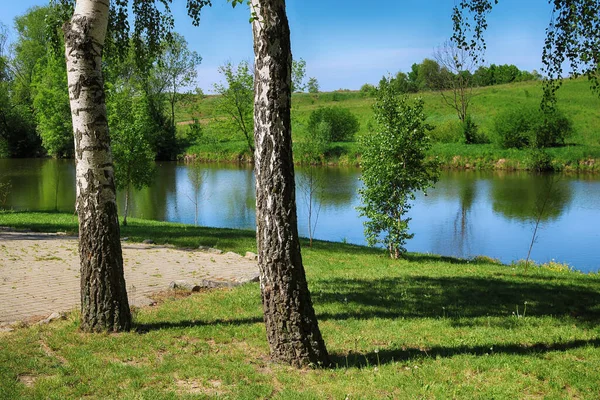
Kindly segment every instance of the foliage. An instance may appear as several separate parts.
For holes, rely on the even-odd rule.
[[[537,148],[551,147],[565,144],[565,140],[572,135],[574,130],[572,121],[561,111],[555,108],[544,110],[539,113],[535,128],[535,144]]]
[[[306,74],[306,62],[301,58],[298,60],[293,60],[292,62],[291,91],[292,93],[297,92],[303,92],[306,90],[307,86],[304,81]]]
[[[108,115],[111,132],[111,145],[113,154],[115,171],[115,183],[118,189],[125,189],[126,201],[124,216],[124,225],[127,225],[127,215],[129,195],[132,188],[139,189],[151,185],[154,176],[155,166],[154,162],[155,154],[152,150],[149,140],[153,126],[152,120],[148,114],[148,108],[142,91],[137,90],[127,82],[120,82],[116,85],[111,86],[107,100]]]
[[[545,109],[553,109],[556,105],[556,92],[563,82],[563,69],[565,65],[569,65],[571,72],[571,77],[576,77],[582,74],[586,75],[590,82],[592,89],[600,95],[600,78],[598,65],[599,53],[598,43],[600,28],[600,1],[591,0],[557,0],[549,2],[552,6],[552,16],[547,29],[544,45],[542,49],[542,62],[548,79],[544,80],[544,94],[542,98],[541,107]],[[454,6],[452,18],[453,22],[453,39],[464,49],[472,53],[476,51],[480,52],[486,48],[484,33],[488,26],[487,17],[497,0],[462,0]]]
[[[377,88],[373,85],[368,83],[365,83],[365,84],[361,86],[360,91],[363,94],[368,97],[372,97],[376,96],[377,92]]]
[[[331,141],[331,133],[332,129],[330,123],[325,121],[321,121],[316,124],[310,125],[306,128],[306,132],[303,139],[296,144],[294,150],[294,155],[296,156],[296,160],[303,164],[307,164],[311,165],[321,163],[324,158],[326,152]]]
[[[527,159],[526,160],[526,166],[528,170],[539,172],[548,172],[554,170],[552,163],[552,158],[550,154],[543,149],[539,148],[533,148],[529,150]]]
[[[479,132],[479,126],[475,123],[470,115],[467,115],[465,121],[461,124],[462,126],[463,137],[466,144],[477,144],[488,143],[487,139],[484,135]]]
[[[315,77],[311,77],[308,81],[306,87],[307,85],[307,89],[308,93],[314,94],[319,93],[319,85],[318,81]]]
[[[321,107],[315,110],[310,114],[308,122],[308,131],[314,133],[319,129],[319,125],[324,122],[330,130],[329,133],[329,141],[335,142],[348,141],[352,140],[354,135],[360,128],[360,124],[357,117],[349,110],[341,107],[334,106],[332,107]]]
[[[40,7],[36,6],[31,8],[24,14],[15,18],[15,28],[17,32],[17,39],[14,45],[14,57],[11,63],[15,78],[14,87],[14,101],[15,103],[32,107],[33,103],[32,82],[36,66],[45,64],[49,46],[47,34],[46,16],[51,10],[51,6]]]
[[[34,94],[33,103],[37,125],[37,130],[42,140],[43,145],[48,154],[60,158],[68,158],[73,156],[74,145],[72,124],[66,72],[66,63],[63,56],[56,56],[49,54],[45,64],[36,66],[32,85]]]
[[[190,88],[196,84],[197,75],[197,71],[196,67],[201,63],[202,58],[194,51],[190,51],[188,47],[188,43],[182,35],[174,33],[169,40],[165,41],[163,45],[163,50],[160,54],[154,66],[153,77],[155,83],[164,82],[166,95],[171,111],[170,117],[172,129],[175,130],[175,107],[177,103],[182,101],[185,97],[189,97],[191,93],[181,93],[182,89]]]
[[[564,143],[566,138],[573,134],[572,122],[560,110],[554,109],[545,110],[523,107],[506,110],[495,117],[495,133],[500,145],[504,148],[522,148],[530,145],[535,148],[553,147]]]
[[[220,95],[217,106],[218,110],[228,118],[223,123],[231,129],[243,134],[250,154],[254,154],[253,116],[254,104],[254,78],[250,71],[250,66],[246,61],[242,61],[235,67],[229,62],[219,67],[219,71],[225,78],[227,84],[219,83],[214,85],[215,92]]]
[[[407,232],[410,219],[405,216],[410,207],[410,201],[415,199],[415,192],[428,189],[437,179],[437,166],[435,162],[427,160],[427,152],[431,146],[427,131],[432,128],[425,123],[426,116],[423,112],[424,103],[420,98],[412,104],[388,83],[380,85],[377,98],[373,107],[376,123],[375,130],[361,138],[361,144],[363,149],[361,165],[364,188],[360,190],[363,205],[359,208],[360,214],[368,219],[365,223],[365,234],[368,244],[372,246],[378,243],[384,244],[392,258],[396,258],[405,253],[405,242],[413,236]]]

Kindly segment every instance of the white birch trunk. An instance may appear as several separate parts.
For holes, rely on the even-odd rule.
[[[131,323],[131,318],[125,286],[114,180],[114,175],[106,111],[102,72],[102,55],[109,15],[110,0],[77,0],[73,17],[64,26],[68,81],[75,145],[77,202],[76,206],[79,218],[79,248],[81,267],[81,328],[86,331],[112,331],[129,330]]]

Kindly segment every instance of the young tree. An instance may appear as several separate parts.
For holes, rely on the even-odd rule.
[[[109,123],[111,134],[111,144],[114,160],[116,188],[125,190],[125,205],[123,213],[123,225],[127,227],[130,197],[132,188],[139,190],[151,184],[154,177],[155,167],[154,160],[156,155],[151,148],[149,138],[153,125],[149,115],[147,103],[142,92],[135,90],[129,82],[118,82],[112,85],[107,100]]]
[[[305,86],[304,81],[306,74],[306,62],[301,58],[298,60],[293,60],[292,62],[291,89],[292,93],[297,92],[303,92],[306,88],[306,84]]]
[[[408,224],[411,219],[404,216],[411,206],[410,201],[415,199],[415,191],[424,191],[437,180],[437,167],[435,162],[426,160],[426,153],[430,146],[423,110],[423,102],[420,98],[413,104],[409,103],[406,98],[397,92],[388,80],[380,85],[373,108],[377,129],[361,139],[362,153],[361,165],[364,188],[360,190],[363,206],[359,207],[360,215],[369,218],[365,223],[365,235],[369,245],[384,244],[392,258],[397,258],[407,251],[403,244],[414,235],[408,233]]]
[[[230,119],[225,124],[232,124],[232,129],[242,133],[245,137],[250,154],[254,157],[253,116],[253,111],[254,79],[250,71],[250,66],[246,61],[242,61],[235,67],[229,62],[219,67],[219,71],[225,78],[226,84],[218,83],[214,84],[214,89],[220,96],[217,106],[221,112],[227,115]]]
[[[179,34],[174,33],[171,39],[164,43],[164,49],[158,60],[155,67],[156,71],[154,74],[155,78],[163,82],[167,85],[167,96],[170,107],[170,119],[173,132],[176,128],[175,117],[175,106],[185,95],[179,92],[185,88],[190,88],[196,84],[197,74],[196,68],[201,62],[202,58],[194,51],[189,51],[187,42],[184,37]]]
[[[319,92],[319,85],[318,81],[315,77],[311,77],[308,81],[306,86],[309,93],[314,94],[320,93]]]
[[[473,97],[473,75],[476,65],[469,52],[461,49],[452,41],[446,41],[435,50],[434,57],[437,63],[441,66],[442,70],[439,76],[439,84],[437,85],[444,102],[455,110],[460,121],[464,124],[468,116],[468,108]]]
[[[254,40],[255,64],[255,103],[254,110],[256,157],[255,166],[258,257],[265,325],[272,358],[296,366],[317,365],[329,365],[329,357],[318,324],[308,288],[301,255],[297,224],[293,159],[290,121],[292,60],[289,28],[284,0],[251,0],[252,24]]]

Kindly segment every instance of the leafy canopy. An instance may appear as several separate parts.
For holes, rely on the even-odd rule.
[[[411,102],[398,92],[388,79],[379,85],[374,108],[375,125],[370,133],[361,138],[362,156],[361,160],[363,188],[359,190],[363,205],[358,208],[361,216],[368,218],[364,224],[367,243],[372,246],[381,243],[388,249],[391,257],[397,258],[406,251],[405,244],[413,235],[408,233],[408,224],[411,219],[405,216],[411,206],[410,201],[415,199],[415,192],[424,191],[435,183],[438,177],[437,162],[426,159],[426,154],[430,146],[430,140],[426,132],[431,129],[425,122],[426,117],[423,111],[424,103],[421,98]]]

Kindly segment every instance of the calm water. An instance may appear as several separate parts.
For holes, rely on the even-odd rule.
[[[409,251],[425,252],[462,257],[486,255],[508,262],[526,257],[536,218],[543,199],[550,193],[532,254],[534,260],[544,262],[554,259],[586,272],[600,270],[600,200],[600,178],[588,176],[540,176],[523,173],[477,172],[445,172],[437,186],[427,196],[419,195],[409,215],[413,218],[410,227],[415,236],[407,245]],[[196,167],[173,163],[161,163],[153,187],[134,193],[130,216],[211,226],[253,229],[255,225],[254,180],[251,168],[228,165],[201,165]],[[12,189],[4,207],[16,209],[73,211],[75,195],[73,161],[37,160],[0,160],[0,181],[11,181]],[[362,221],[354,208],[361,203],[358,194],[360,170],[352,168],[328,168],[316,170],[324,190],[316,195],[321,205],[315,235],[318,239],[364,244]],[[307,206],[302,190],[297,188],[300,235],[307,236]],[[297,169],[297,181],[306,177],[306,170]],[[123,196],[119,194],[119,207],[123,207]]]

